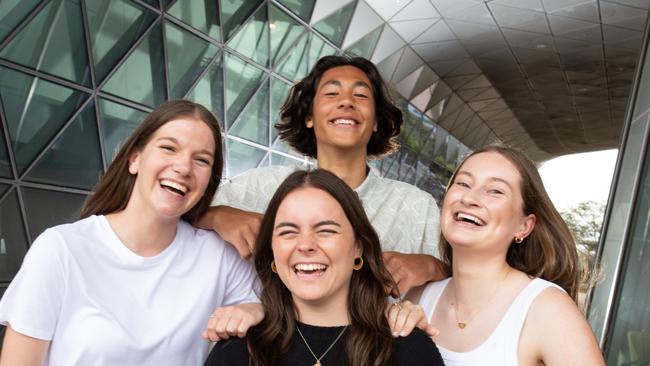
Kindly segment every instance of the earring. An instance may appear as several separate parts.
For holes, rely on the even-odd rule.
[[[276,265],[274,261],[272,261],[271,264],[271,268],[272,272],[277,274],[277,269]]]
[[[514,240],[517,244],[521,244],[522,243],[524,239],[523,237],[515,236]]]
[[[363,267],[364,263],[364,261],[362,257],[360,256],[355,258],[354,263],[353,269],[358,271],[359,270]]]

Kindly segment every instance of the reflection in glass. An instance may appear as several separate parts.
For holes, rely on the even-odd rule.
[[[334,44],[340,47],[345,35],[348,25],[351,20],[354,10],[356,2],[352,1],[316,23],[312,26]]]
[[[308,23],[310,19],[314,6],[315,2],[314,0],[278,0],[278,2],[284,5],[290,10],[297,15],[303,20]]]
[[[228,138],[227,143],[228,154],[227,155],[227,171],[228,177],[234,177],[246,171],[257,167],[266,155],[267,151],[229,139]]]
[[[96,77],[99,82],[103,81],[109,72],[118,62],[136,41],[153,22],[156,17],[154,13],[127,0],[85,0],[92,51]]]
[[[185,23],[208,35],[215,40],[220,40],[221,33],[219,19],[218,2],[213,0],[177,0],[167,12]]]
[[[222,55],[219,53],[214,61],[202,78],[187,95],[187,99],[203,105],[210,110],[216,115],[223,131],[224,126],[223,122],[224,118],[223,66],[222,61]]]
[[[309,59],[309,69],[313,68],[313,67],[320,58],[327,55],[332,55],[336,53],[336,49],[331,46],[324,41],[319,37],[312,33],[310,36]]]
[[[103,141],[104,145],[106,161],[106,165],[110,164],[120,148],[122,143],[141,122],[146,117],[146,113],[132,108],[103,99],[99,99],[98,107],[101,124]]]
[[[294,81],[298,81],[307,75],[309,64],[307,47],[311,33],[305,32],[295,44],[284,59],[276,69],[275,71],[290,80]]]
[[[4,136],[4,132],[0,131],[0,177],[11,178],[13,177],[10,165],[10,161],[6,147]]]
[[[1,57],[37,70],[42,71],[85,85],[90,85],[90,78],[88,60],[85,47],[78,46],[85,44],[80,5],[75,1],[54,0],[47,5],[30,22],[0,53]]]
[[[262,0],[230,0],[228,1],[221,1],[221,10],[223,25],[222,31],[223,29],[224,40],[229,40],[237,30],[262,2]]]
[[[346,49],[346,53],[370,59],[374,51],[376,45],[383,30],[383,26],[379,26],[374,30],[369,33],[350,46]]]
[[[0,42],[3,41],[6,36],[28,15],[40,1],[38,0],[7,0],[0,2]]]
[[[170,89],[170,99],[178,99],[184,97],[189,89],[212,60],[218,51],[217,47],[208,43],[168,22],[165,27],[166,35]]]
[[[252,59],[259,64],[263,66],[267,66],[269,58],[269,28],[267,6],[265,5],[258,9],[256,13],[250,18],[228,42],[227,45],[241,54],[246,56]]]
[[[648,280],[650,276],[650,253],[647,248],[650,241],[650,195],[650,151],[648,151],[644,161],[643,176],[640,183],[634,211],[630,228],[630,234],[627,240],[627,251],[622,267],[621,277],[618,281],[618,290],[612,314],[613,323],[607,336],[608,341],[606,351],[608,365],[648,365],[650,361],[650,293],[648,289]]]
[[[99,146],[99,141],[94,107],[91,102],[83,112],[79,114],[58,139],[30,171],[24,179],[30,181],[86,189],[91,189],[96,183],[103,169]]]
[[[270,145],[269,136],[269,89],[268,82],[266,82],[248,104],[232,127],[229,129],[228,133],[266,146]]]
[[[24,229],[22,217],[18,204],[16,191],[12,190],[0,203],[0,281],[7,282],[11,281],[20,267],[24,256],[28,248],[27,238]]]
[[[272,4],[270,15],[271,19],[269,24],[271,40],[272,64],[277,64],[282,57],[293,47],[299,37],[305,32],[305,28]]]
[[[289,91],[291,86],[277,78],[273,77],[271,80],[271,107],[270,111],[271,133],[271,141],[275,141],[278,134],[277,129],[273,126],[280,121],[280,110],[284,102],[288,96]]]
[[[35,238],[39,235],[46,229],[53,226],[76,221],[79,217],[80,209],[84,202],[87,196],[81,194],[53,191],[22,187],[22,192],[25,205],[26,215],[31,237]],[[49,208],[46,210],[42,209],[45,207]]]
[[[80,92],[8,69],[0,67],[0,95],[5,111],[10,136],[12,143],[18,172],[21,174],[43,148],[88,97],[85,93]]]
[[[226,53],[225,56],[226,87],[225,94],[226,122],[229,127],[235,120],[244,107],[260,85],[264,76],[264,72],[251,64],[245,62],[233,55]]]
[[[148,106],[153,107],[161,103],[165,100],[166,92],[161,28],[160,23],[152,28],[150,32],[120,67],[116,71],[111,77],[102,89],[107,92]]]

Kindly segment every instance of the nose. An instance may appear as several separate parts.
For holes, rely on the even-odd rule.
[[[297,245],[297,250],[304,253],[311,253],[316,251],[317,245],[317,244],[314,238],[311,234],[307,234],[299,237],[299,241]]]
[[[352,92],[347,91],[343,91],[340,93],[339,100],[339,108],[348,109],[353,109],[355,108],[354,99],[352,95]]]
[[[185,176],[189,174],[191,170],[191,159],[192,158],[180,155],[174,160],[172,167],[174,171],[180,175]]]
[[[469,189],[464,192],[464,193],[461,198],[461,202],[467,206],[479,206],[480,202],[480,197],[479,199],[478,193],[476,189]]]

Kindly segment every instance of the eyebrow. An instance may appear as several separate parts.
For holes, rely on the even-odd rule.
[[[512,188],[511,184],[507,181],[501,178],[495,177],[491,177],[487,179],[489,180],[487,181],[494,182],[498,182],[502,183],[506,185],[512,190]],[[471,178],[475,177],[469,172],[465,171],[460,171],[456,174],[456,178],[457,177],[461,175],[465,175]]]
[[[179,145],[180,144],[178,140],[177,139],[173,137],[168,137],[164,136],[156,139],[156,141],[167,140],[174,143]],[[198,151],[198,154],[206,154],[212,157],[214,157],[214,153],[206,149],[202,149]]]
[[[313,227],[316,228],[323,226],[327,226],[332,225],[339,227],[341,227],[341,225],[335,221],[331,220],[324,220],[315,224]],[[298,225],[295,224],[290,222],[281,222],[276,225],[274,229],[276,230],[280,228],[285,227],[298,228]]]
[[[365,82],[361,80],[360,80],[353,82],[353,88],[359,87],[363,87],[372,90],[371,86],[369,85]],[[323,87],[327,85],[333,85],[341,87],[342,85],[340,81],[335,79],[333,79],[325,82],[321,87]]]

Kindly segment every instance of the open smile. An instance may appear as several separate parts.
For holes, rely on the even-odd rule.
[[[188,187],[182,184],[167,179],[164,179],[160,180],[160,186],[164,189],[176,195],[182,196],[184,197],[187,193],[189,189]]]
[[[292,267],[295,274],[299,277],[319,277],[323,275],[327,271],[328,267],[327,265],[320,263],[298,263]]]
[[[480,218],[476,216],[469,214],[461,212],[458,212],[454,214],[454,220],[457,222],[463,222],[472,224],[476,226],[485,226],[486,222]]]

